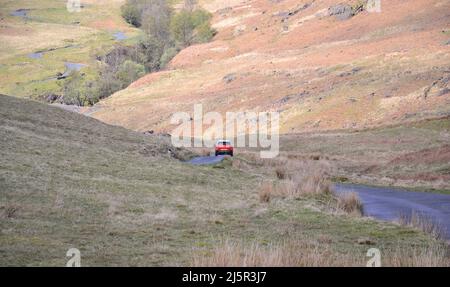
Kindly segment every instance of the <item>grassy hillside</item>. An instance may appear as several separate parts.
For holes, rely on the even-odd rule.
[[[450,114],[450,87],[448,67],[450,63],[449,24],[447,12],[450,8],[449,2],[440,0],[382,1],[381,13],[361,12],[345,20],[339,20],[327,10],[342,2],[353,7],[365,1],[348,0],[344,1],[333,0],[301,1],[296,0],[274,1],[258,0],[244,2],[214,0],[202,4],[214,13],[213,26],[218,32],[213,42],[186,48],[172,60],[169,71],[145,76],[127,88],[100,103],[93,116],[104,121],[141,131],[148,130],[171,131],[170,117],[174,111],[191,111],[194,103],[203,103],[205,111],[217,111],[223,113],[236,110],[279,111],[282,117],[282,133],[290,133],[336,129],[360,129],[443,116]],[[129,109],[134,112],[131,118]]]
[[[124,1],[120,0],[111,1],[95,0],[82,1],[83,9],[78,13],[70,13],[66,7],[66,1],[51,0],[37,1],[22,0],[18,1],[4,0],[0,7],[0,81],[0,93],[10,94],[15,96],[35,98],[39,96],[60,92],[56,77],[57,73],[62,73],[66,71],[65,62],[84,64],[81,72],[86,74],[88,79],[93,79],[98,71],[96,55],[100,55],[118,42],[113,35],[118,32],[124,33],[127,38],[121,42],[133,42],[140,31],[127,25],[120,15],[120,7]],[[43,53],[38,57],[31,57],[31,53]],[[18,16],[12,15],[19,10]]]
[[[418,188],[418,190],[431,190],[450,193],[450,117],[429,120],[380,128],[356,131],[345,130],[332,132],[316,133],[308,133],[284,136],[281,140],[282,154],[295,158],[315,157],[330,159],[339,169],[340,179],[369,184],[401,186]]]
[[[147,136],[118,127],[109,126],[96,120],[35,102],[0,95],[0,265],[64,266],[67,261],[65,255],[68,249],[74,247],[80,249],[83,266],[150,266],[203,264],[201,258],[207,258],[225,242],[229,244],[237,243],[243,246],[258,246],[263,250],[283,246],[287,241],[303,247],[295,250],[315,256],[309,265],[365,265],[367,249],[372,244],[390,257],[389,264],[445,264],[439,254],[429,252],[437,242],[423,232],[395,225],[328,211],[319,200],[309,197],[296,200],[274,199],[268,203],[259,201],[260,185],[263,179],[276,181],[275,174],[249,161],[240,165],[228,162],[220,166],[193,167],[169,156],[170,145],[165,137]]]

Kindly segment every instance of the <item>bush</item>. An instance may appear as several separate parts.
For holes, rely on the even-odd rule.
[[[62,88],[63,96],[61,100],[63,104],[71,105],[84,106],[92,105],[98,102],[99,98],[98,91],[95,86],[93,82],[89,82],[83,78],[83,75],[76,71],[72,72],[70,76],[62,82]]]
[[[126,22],[136,27],[140,27],[141,26],[142,16],[142,12],[139,7],[136,3],[136,1],[132,1],[128,0],[126,4],[124,4],[121,8],[121,13]]]
[[[166,67],[169,62],[177,55],[179,51],[178,49],[174,47],[169,47],[171,48],[166,49],[161,57],[160,62],[160,67],[162,68]]]
[[[182,11],[176,15],[172,18],[170,26],[171,32],[175,40],[183,46],[187,47],[193,43],[194,37],[194,30],[196,27],[194,22],[193,13],[186,11]]]
[[[124,88],[131,84],[134,81],[145,75],[145,67],[142,65],[130,60],[126,60],[119,68],[116,74],[116,78],[119,82],[121,84],[121,88]]]
[[[164,43],[159,41],[153,37],[146,36],[139,41],[138,48],[139,53],[140,57],[140,61],[145,67],[148,72],[152,72],[157,71],[161,69],[161,58],[167,49]]]
[[[191,15],[193,23],[195,27],[198,27],[206,23],[208,25],[212,17],[212,14],[205,10],[201,9],[197,9],[188,13],[192,14]]]
[[[214,36],[215,32],[210,26],[210,22],[212,15],[208,12],[202,9],[198,9],[193,11],[184,10],[179,13],[172,18],[170,27],[173,38],[181,45],[186,47],[194,43],[201,43],[208,42]]]
[[[209,23],[203,23],[197,27],[196,36],[195,38],[196,42],[201,43],[206,43],[208,42],[215,36],[216,32],[214,29],[212,29]]]

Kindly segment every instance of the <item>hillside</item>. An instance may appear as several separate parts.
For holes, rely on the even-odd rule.
[[[275,1],[259,0],[237,1],[216,1],[200,1],[204,7],[214,13],[213,25],[218,32],[212,43],[190,46],[173,59],[168,70],[145,76],[126,89],[101,102],[90,112],[96,118],[108,123],[122,126],[139,131],[150,130],[170,132],[173,127],[168,123],[174,111],[192,111],[194,103],[202,103],[206,111],[217,111],[221,112],[241,110],[280,111],[282,118],[282,133],[289,133],[335,129],[359,129],[444,116],[450,113],[449,75],[450,53],[450,16],[450,2],[445,0],[381,1],[381,13],[362,11],[347,19],[341,20],[329,13],[329,8],[344,1],[356,8],[357,1],[317,0],[293,0]]]
[[[169,156],[170,145],[164,137],[147,136],[118,127],[110,126],[93,119],[35,102],[0,95],[0,266],[65,266],[67,249],[75,247],[81,250],[81,266],[174,266],[200,264],[192,258],[207,257],[225,242],[251,246],[260,245],[263,250],[294,243],[295,252],[304,261],[285,263],[312,266],[365,265],[368,244],[377,244],[390,259],[383,257],[386,265],[448,265],[448,260],[430,236],[411,228],[328,211],[320,202],[309,196],[295,200],[275,199],[268,203],[259,201],[259,185],[263,179],[275,179],[275,173],[267,165],[262,169],[243,158],[239,168],[235,163],[212,167],[191,166]]]
[[[118,43],[133,43],[140,32],[126,23],[120,15],[120,7],[126,0],[83,0],[81,12],[68,12],[66,5],[67,1],[51,0],[34,1],[22,0],[3,0],[0,7],[0,93],[21,97],[40,98],[54,94],[59,94],[61,89],[60,84],[57,79],[58,75],[75,70],[79,70],[90,80],[96,79],[98,71],[98,61],[95,57]]]

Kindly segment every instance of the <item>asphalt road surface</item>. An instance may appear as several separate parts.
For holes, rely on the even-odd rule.
[[[348,192],[352,191],[358,193],[361,200],[364,206],[364,215],[387,221],[395,221],[401,216],[410,216],[414,213],[419,214],[429,220],[439,225],[446,240],[450,240],[450,195],[432,193],[405,191],[407,190],[379,187],[372,187],[361,185],[336,184],[335,189],[337,193],[344,192]]]
[[[226,156],[221,155],[219,156],[197,157],[188,162],[191,164],[196,165],[210,165],[217,164],[221,162],[225,159]]]

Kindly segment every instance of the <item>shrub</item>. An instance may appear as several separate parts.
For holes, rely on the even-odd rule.
[[[215,36],[216,32],[214,29],[212,29],[209,23],[205,22],[197,27],[195,38],[195,41],[199,43],[204,43],[208,42]]]
[[[121,14],[123,18],[124,18],[126,22],[136,27],[140,27],[141,26],[142,16],[142,12],[140,8],[137,4],[137,1],[132,1],[128,0],[121,8]]]
[[[183,10],[177,14],[172,18],[171,25],[171,32],[174,39],[183,46],[188,46],[194,43],[201,43],[208,42],[215,35],[215,31],[211,28],[210,23],[212,16],[210,13],[202,9],[197,9],[193,11]]]
[[[160,59],[160,67],[162,68],[166,67],[171,60],[178,54],[179,50],[175,47],[171,47],[167,49],[166,49],[162,55]]]
[[[193,23],[195,27],[198,27],[204,24],[208,24],[212,18],[212,14],[207,11],[203,9],[197,9],[190,12],[190,13]]]
[[[94,84],[94,82],[88,81],[78,71],[74,71],[65,80],[61,82],[63,96],[61,98],[62,103],[69,105],[86,106],[95,104],[99,99],[99,94],[97,88]]]
[[[163,42],[162,43],[155,38],[146,36],[139,41],[138,48],[140,55],[141,59],[141,63],[143,63],[145,67],[148,72],[152,72],[157,71],[161,69],[161,59],[166,49]]]
[[[134,81],[145,75],[145,67],[142,65],[130,60],[126,60],[119,68],[116,74],[116,78],[120,83],[122,88],[124,88],[131,84]]]
[[[183,46],[187,47],[193,43],[194,37],[194,30],[196,27],[194,22],[193,13],[183,10],[177,14],[172,18],[170,26],[171,32],[175,40]]]

